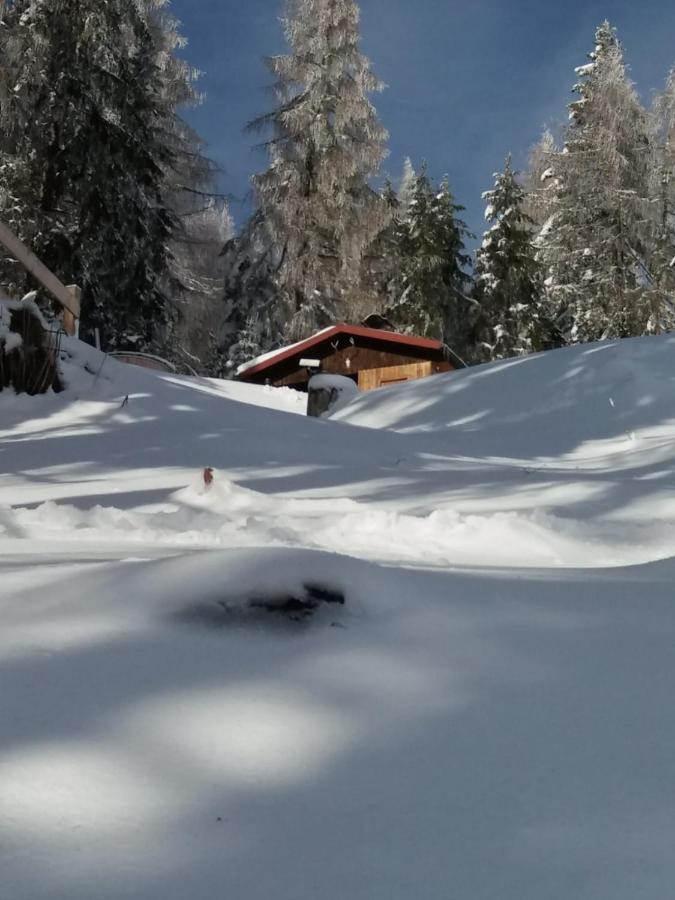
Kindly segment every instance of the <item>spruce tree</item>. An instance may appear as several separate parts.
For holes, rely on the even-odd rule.
[[[644,232],[649,143],[645,115],[635,91],[627,77],[622,48],[613,29],[606,21],[597,31],[595,49],[588,64],[577,69],[576,99],[571,105],[564,152],[558,154],[555,164],[555,192],[551,216],[540,233],[541,260],[546,270],[547,294],[551,308],[568,340],[582,341],[642,334],[647,328],[651,313],[649,291],[644,288],[645,255]]]
[[[171,245],[171,271],[174,288],[172,300],[180,314],[175,330],[174,353],[177,360],[183,360],[201,373],[210,374],[214,332],[223,313],[224,248],[232,238],[234,228],[226,202],[218,196],[208,197],[188,194],[177,196],[179,230]],[[195,202],[180,202],[183,197],[194,197]]]
[[[279,301],[279,293],[276,277],[280,264],[279,249],[273,242],[262,210],[257,210],[238,234],[227,243],[223,251],[224,279],[224,302],[213,341],[211,369],[217,375],[227,378],[242,361],[242,347],[254,347],[256,355],[278,347],[284,342],[287,323],[284,317],[285,310]]]
[[[277,108],[252,124],[272,132],[268,144],[270,168],[252,180],[278,264],[274,276],[287,324],[287,338],[299,338],[343,316],[347,296],[358,284],[362,255],[387,222],[388,206],[368,184],[385,154],[384,145],[387,136],[367,95],[382,88],[360,48],[358,4],[352,0],[290,0],[284,24],[290,53],[267,60],[276,81]]]
[[[262,330],[261,323],[256,314],[252,313],[247,319],[242,329],[238,332],[236,342],[230,347],[226,367],[220,374],[228,378],[235,375],[239,367],[251,361],[264,352],[261,341],[262,337]]]
[[[369,246],[363,256],[359,285],[362,307],[358,316],[350,311],[349,321],[362,321],[370,315],[375,314],[386,316],[385,310],[387,306],[389,290],[398,268],[398,242],[400,223],[404,216],[400,190],[396,190],[390,180],[386,179],[381,195],[388,209],[387,224]]]
[[[97,326],[108,349],[132,346],[142,349],[164,349],[176,314],[169,301],[169,244],[177,223],[166,198],[166,178],[176,159],[168,136],[176,113],[167,94],[161,30],[156,21],[158,0],[28,0],[0,39],[0,53],[8,44],[12,54],[2,53],[2,69],[12,91],[2,91],[3,116],[12,121],[13,155],[29,163],[25,201],[36,226],[23,235],[63,281],[78,283],[83,289],[82,334],[89,339]]]
[[[658,332],[672,329],[675,325],[675,68],[668,75],[665,90],[655,100],[652,116],[653,132],[651,178],[652,216],[650,238],[649,271],[652,296],[652,314],[648,327],[649,332]]]
[[[438,188],[430,181],[425,165],[414,180],[407,212],[403,210],[396,226],[394,252],[396,256],[395,274],[389,286],[389,300],[384,313],[402,330],[420,335],[444,339],[463,352],[468,328],[469,301],[466,291],[469,281],[465,269],[469,262],[464,242],[468,234],[465,224],[458,216],[464,208],[455,203],[446,177]]]
[[[559,151],[551,131],[547,127],[536,145],[531,150],[528,162],[528,169],[524,178],[525,197],[524,210],[531,220],[535,229],[540,230],[549,218],[551,214],[555,187],[555,175]]]
[[[485,216],[490,225],[476,256],[475,272],[476,294],[480,306],[479,329],[482,352],[478,355],[485,359],[499,359],[528,353],[542,349],[547,342],[541,312],[542,278],[533,243],[533,220],[525,213],[526,194],[519,183],[508,156],[503,173],[495,173],[495,187],[482,195],[487,203]]]
[[[398,191],[397,198],[399,209],[399,217],[403,218],[407,217],[414,194],[417,175],[411,160],[408,156],[405,160]]]
[[[361,289],[368,307],[365,315],[376,313],[388,318],[388,312],[399,295],[401,266],[400,245],[403,240],[410,217],[411,208],[417,180],[417,174],[409,157],[406,157],[397,189],[388,177],[381,192],[388,209],[387,223],[364,254],[361,279]],[[409,327],[406,323],[399,321],[399,327]]]
[[[30,0],[15,0],[11,2],[0,1],[0,218],[20,238],[30,245],[37,231],[37,212],[31,175],[30,159],[24,148],[25,118],[22,112],[29,97],[30,84],[38,77],[41,60],[38,48],[30,45],[26,37],[27,31],[22,21],[22,17],[29,5]],[[0,288],[10,296],[21,296],[34,286],[27,282],[24,267],[0,252]]]
[[[148,19],[157,48],[156,64],[161,74],[161,86],[164,105],[171,114],[161,124],[163,141],[171,148],[172,164],[165,171],[164,202],[175,213],[175,225],[170,243],[168,288],[170,301],[180,314],[175,333],[174,350],[177,358],[187,358],[191,366],[206,370],[211,346],[211,333],[222,304],[223,260],[221,250],[232,236],[233,228],[225,198],[217,192],[217,166],[205,156],[203,142],[198,134],[183,118],[181,110],[199,105],[203,98],[197,87],[199,73],[177,53],[186,45],[177,20],[169,13],[165,0],[144,0],[148,6]]]

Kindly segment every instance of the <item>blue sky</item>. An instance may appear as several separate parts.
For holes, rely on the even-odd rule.
[[[483,231],[481,192],[490,187],[494,170],[501,168],[506,153],[512,152],[519,167],[525,164],[528,152],[546,124],[563,121],[576,67],[592,47],[595,26],[607,17],[619,29],[633,77],[646,100],[661,86],[675,59],[675,3],[671,0],[587,0],[401,0],[361,0],[363,45],[378,75],[387,83],[387,90],[374,98],[380,117],[390,132],[390,154],[382,170],[397,179],[407,154],[417,163],[425,157],[434,176],[449,175],[455,196],[467,209],[465,216],[473,231]],[[265,167],[265,155],[254,148],[256,137],[242,132],[246,122],[270,107],[269,78],[261,58],[284,50],[280,26],[281,0],[173,0],[172,8],[189,43],[184,55],[204,73],[200,85],[206,96],[205,103],[188,115],[208,143],[209,153],[223,169],[222,188],[233,196],[232,213],[239,222],[245,214],[249,176]]]

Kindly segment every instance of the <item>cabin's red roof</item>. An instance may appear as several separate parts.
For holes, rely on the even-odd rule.
[[[388,331],[341,323],[323,330],[296,344],[265,355],[262,359],[253,361],[239,368],[237,376],[251,376],[262,372],[286,360],[299,355],[303,355],[314,347],[331,340],[340,335],[351,337],[358,337],[390,344],[399,344],[410,347],[414,347],[431,351],[440,351],[443,347],[442,341],[426,338],[416,337]]]

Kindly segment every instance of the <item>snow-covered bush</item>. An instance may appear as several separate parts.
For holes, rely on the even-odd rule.
[[[6,388],[12,388],[16,393],[39,394],[60,387],[57,371],[55,349],[50,338],[45,321],[32,295],[29,295],[20,302],[0,300],[0,391]]]

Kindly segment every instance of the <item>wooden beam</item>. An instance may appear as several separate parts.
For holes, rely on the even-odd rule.
[[[70,336],[78,336],[79,313],[81,306],[81,297],[82,291],[78,286],[72,285],[65,287],[70,297],[70,304],[69,308],[64,307],[63,312],[63,330]],[[78,312],[76,317],[70,310],[75,308]]]
[[[26,269],[59,303],[65,312],[64,319],[64,326],[69,333],[76,333],[76,322],[80,317],[80,289],[76,287],[66,287],[7,226],[0,222],[0,241],[7,249]]]

